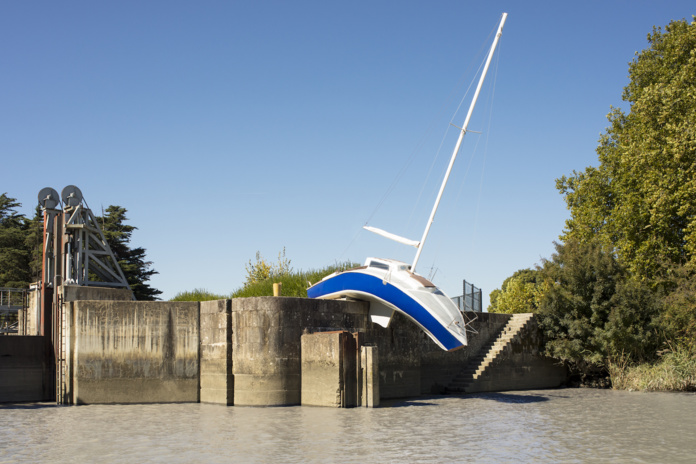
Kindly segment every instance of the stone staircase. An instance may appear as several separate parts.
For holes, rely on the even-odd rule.
[[[511,318],[501,331],[497,337],[481,347],[477,355],[471,358],[469,362],[466,366],[454,379],[447,388],[448,391],[455,393],[469,393],[480,390],[477,386],[477,384],[493,362],[525,327],[534,316],[531,312],[524,314],[513,314]]]

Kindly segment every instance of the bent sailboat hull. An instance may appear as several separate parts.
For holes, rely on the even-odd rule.
[[[437,344],[443,349],[449,351],[455,350],[466,345],[466,336],[463,319],[458,309],[447,296],[436,288],[428,289],[424,287],[415,289],[399,286],[397,282],[386,281],[381,277],[358,271],[346,271],[330,276],[308,289],[309,298],[333,299],[349,297],[368,301],[372,304],[385,305],[403,314],[419,326]],[[440,316],[435,315],[439,312]]]

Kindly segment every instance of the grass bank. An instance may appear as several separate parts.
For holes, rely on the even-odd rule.
[[[233,298],[255,297],[266,296],[273,296],[273,283],[282,283],[281,295],[292,297],[307,297],[307,289],[310,284],[316,283],[326,276],[334,272],[348,269],[360,265],[352,262],[339,263],[319,269],[314,269],[307,271],[297,271],[289,273],[244,286],[227,295],[216,294],[203,289],[195,289],[191,291],[186,291],[178,293],[171,301],[204,301]]]
[[[661,391],[692,392],[696,391],[696,353],[685,348],[676,348],[675,350],[665,353],[660,360],[654,363],[649,363],[632,366],[624,365],[617,363],[609,366],[609,370],[613,389],[636,391]]]

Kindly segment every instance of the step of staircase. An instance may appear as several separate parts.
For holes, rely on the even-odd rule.
[[[501,330],[497,337],[483,346],[476,355],[472,357],[464,368],[452,381],[448,387],[449,391],[453,392],[466,393],[481,377],[492,362],[496,359],[521,331],[534,316],[531,312],[523,314],[513,314],[511,318],[508,322]]]

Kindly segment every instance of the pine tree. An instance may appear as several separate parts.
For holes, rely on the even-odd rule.
[[[31,273],[29,265],[30,254],[25,242],[27,227],[25,217],[16,210],[22,205],[14,199],[3,193],[0,197],[0,287],[28,288],[31,281]]]
[[[130,249],[130,243],[132,232],[138,228],[127,224],[126,209],[122,207],[111,205],[106,210],[104,216],[96,218],[109,245],[127,280],[137,300],[157,300],[162,291],[152,287],[147,283],[154,274],[159,273],[150,267],[154,264],[146,259],[146,250],[141,247]]]
[[[43,244],[43,236],[44,218],[41,208],[37,205],[33,219],[25,219],[25,246],[29,253],[28,260],[29,270],[32,282],[37,282],[41,280],[42,276]]]

